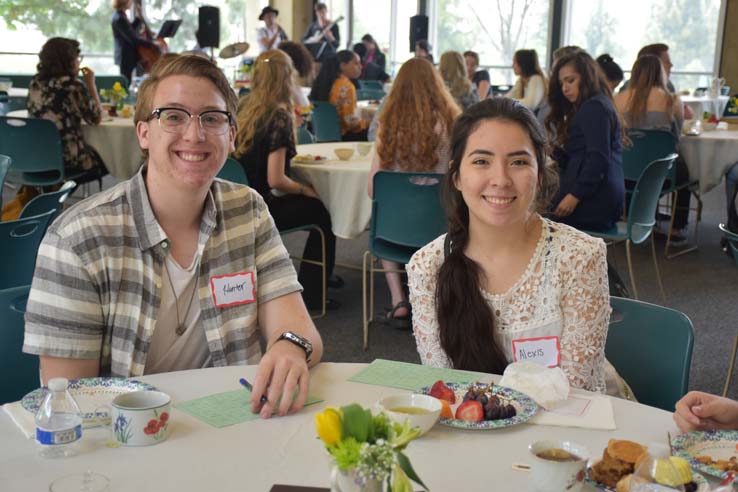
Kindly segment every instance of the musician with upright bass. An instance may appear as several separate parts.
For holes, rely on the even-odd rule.
[[[327,8],[326,4],[322,2],[317,2],[314,8],[316,19],[308,28],[302,39],[303,42],[313,55],[317,61],[321,61],[335,54],[338,48],[340,39],[339,29],[337,23],[343,18],[340,17],[334,21],[329,20],[327,16]]]
[[[114,40],[114,61],[120,68],[120,73],[126,77],[130,84],[133,71],[142,60],[139,50],[154,53],[158,59],[161,53],[161,48],[151,40],[146,39],[138,34],[142,27],[149,31],[145,26],[145,22],[141,13],[140,5],[136,4],[135,9],[135,18],[133,22],[129,21],[126,11],[132,7],[134,0],[111,0],[114,11],[111,22]]]

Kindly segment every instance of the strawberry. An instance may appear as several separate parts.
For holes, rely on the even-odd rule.
[[[444,400],[451,404],[455,404],[456,400],[455,393],[451,389],[447,387],[443,381],[440,380],[435,382],[430,391],[430,395],[441,400]]]
[[[718,123],[719,121],[715,115],[713,113],[708,120],[708,122],[713,123]]]
[[[438,400],[441,402],[442,407],[440,415],[440,417],[449,419],[453,419],[454,415],[450,405],[448,401],[442,399]]]
[[[318,155],[318,156],[315,157],[316,162],[317,161],[322,160],[322,157]]]
[[[473,400],[467,400],[458,407],[456,411],[455,418],[459,420],[470,422],[481,422],[484,418],[484,411],[480,402]]]

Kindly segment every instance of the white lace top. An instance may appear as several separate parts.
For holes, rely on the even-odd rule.
[[[495,339],[505,354],[509,363],[513,361],[511,340],[544,336],[558,336],[560,343],[560,366],[567,375],[572,386],[592,391],[606,392],[604,349],[610,313],[605,242],[565,225],[543,219],[542,233],[525,272],[507,292],[497,295],[482,291],[495,316]],[[407,267],[413,316],[413,330],[422,364],[440,367],[452,367],[452,363],[440,345],[439,328],[436,314],[435,291],[438,272],[444,260],[444,234],[416,252]]]

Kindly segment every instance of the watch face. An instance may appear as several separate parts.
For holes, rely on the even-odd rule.
[[[284,333],[280,337],[280,339],[284,339],[289,341],[299,346],[305,350],[306,354],[306,359],[310,359],[309,358],[313,350],[312,344],[309,340],[294,333],[289,331]]]

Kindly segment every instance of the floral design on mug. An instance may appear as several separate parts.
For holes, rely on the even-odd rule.
[[[154,419],[149,420],[146,427],[144,429],[144,434],[153,436],[157,440],[164,438],[166,430],[168,426],[169,414],[166,412],[162,412],[159,416],[158,411],[154,410]]]
[[[130,428],[131,420],[125,418],[125,417],[121,412],[117,417],[114,423],[114,435],[118,441],[124,444],[128,442],[132,435],[132,429]]]

